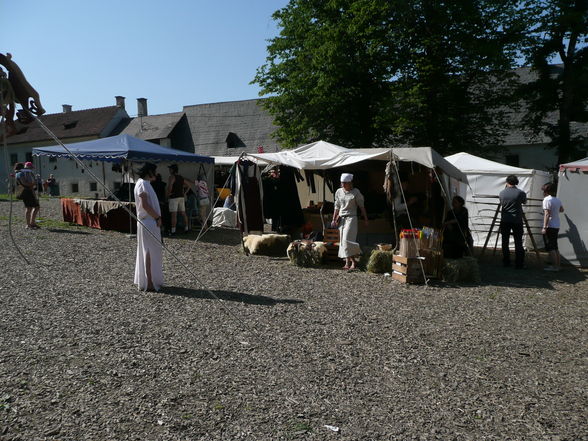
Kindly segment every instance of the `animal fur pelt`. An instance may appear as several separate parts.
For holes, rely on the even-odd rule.
[[[290,242],[290,235],[266,234],[264,235],[248,235],[243,238],[244,247],[247,253],[255,255],[261,255],[281,257],[286,255],[288,246]]]
[[[308,240],[296,240],[289,244],[287,251],[287,254],[292,264],[303,267],[316,267],[321,265],[323,261],[323,258],[327,251],[327,248],[324,242],[316,242]]]

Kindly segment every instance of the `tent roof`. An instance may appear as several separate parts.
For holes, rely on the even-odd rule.
[[[212,157],[198,155],[174,149],[168,148],[152,143],[125,134],[115,136],[77,143],[67,144],[67,148],[80,159],[85,160],[90,160],[114,162],[120,162],[124,159],[132,161],[152,161],[157,162],[161,161],[182,162],[215,163]],[[52,147],[42,147],[33,149],[33,155],[39,156],[60,157],[69,157],[69,153],[62,146],[54,146]]]
[[[588,171],[588,157],[583,159],[569,163],[564,164],[560,165],[560,171],[562,171],[566,169],[569,169],[573,171]]]
[[[349,149],[323,141],[318,141],[294,149],[273,153],[249,154],[249,156],[271,163],[291,166],[299,169],[312,170],[328,169],[347,166],[367,160],[377,160],[388,161],[393,153],[399,161],[409,162],[416,162],[430,168],[439,167],[448,175],[467,183],[467,177],[459,170],[447,161],[440,155],[429,147],[409,148],[383,148]]]
[[[472,155],[464,152],[461,152],[444,158],[464,173],[492,174],[507,175],[511,174],[518,175],[526,175],[541,174],[548,175],[547,172],[532,169],[528,169],[511,166]]]
[[[241,156],[212,156],[213,159],[214,157],[215,165],[228,165],[232,166],[240,157]],[[261,160],[257,160],[258,164],[262,165],[266,163],[265,162]]]

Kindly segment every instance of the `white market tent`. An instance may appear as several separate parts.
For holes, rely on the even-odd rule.
[[[508,175],[515,175],[519,180],[518,187],[527,193],[529,199],[543,199],[543,194],[541,187],[550,180],[550,176],[547,172],[510,166],[472,155],[464,152],[445,157],[445,159],[467,175],[469,185],[465,191],[466,205],[468,209],[473,238],[475,246],[483,246],[491,223],[495,213],[498,200],[489,196],[497,196],[505,186],[505,180]],[[539,201],[530,201],[525,208],[525,212],[533,233],[536,239],[540,236],[540,223],[542,212]],[[493,236],[487,245],[494,246],[496,236]],[[530,238],[526,237],[526,246],[531,247]],[[494,227],[493,233],[497,232],[498,227]]]
[[[588,157],[571,163],[560,165],[558,191],[557,195],[561,200],[565,211],[560,214],[561,225],[559,235],[559,250],[564,262],[575,266],[588,267],[588,183]]]
[[[302,170],[325,170],[346,167],[368,160],[380,160],[384,169],[384,164],[392,159],[403,162],[414,162],[435,170],[440,169],[443,173],[439,176],[440,180],[449,199],[459,193],[460,187],[467,185],[467,176],[430,147],[398,148],[374,148],[350,149],[323,141],[318,141],[292,149],[273,153],[248,154],[247,158],[253,158],[269,164],[290,166]]]
[[[381,148],[349,149],[323,141],[318,141],[290,150],[285,150],[275,153],[248,154],[248,156],[273,164],[285,165],[304,170],[322,170],[343,167],[367,160],[374,160],[389,161],[393,155],[397,160],[405,162],[415,162],[430,168],[438,167],[448,176],[462,182],[467,183],[467,176],[429,147],[401,148]]]

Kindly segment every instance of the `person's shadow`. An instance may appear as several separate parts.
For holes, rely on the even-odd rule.
[[[273,306],[277,304],[299,304],[304,303],[304,300],[276,298],[266,296],[249,294],[222,290],[201,290],[183,287],[167,286],[160,291],[164,294],[196,299],[204,299],[230,301],[265,306]]]

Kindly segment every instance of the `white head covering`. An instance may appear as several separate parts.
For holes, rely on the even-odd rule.
[[[344,183],[345,182],[352,182],[353,178],[353,174],[347,173],[342,173],[341,175],[340,182]]]

